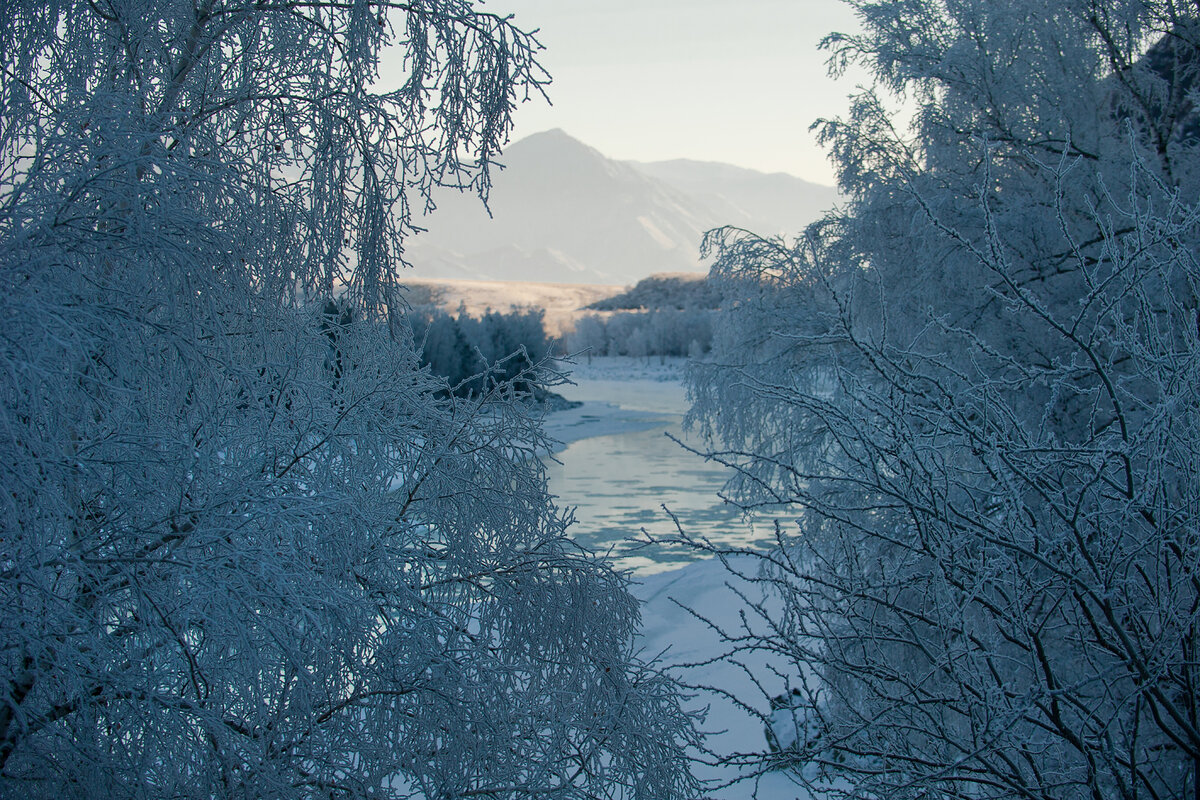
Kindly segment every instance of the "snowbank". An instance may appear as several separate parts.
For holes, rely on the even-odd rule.
[[[732,694],[764,716],[771,714],[770,697],[788,691],[785,666],[758,655],[742,659],[745,668],[715,659],[726,649],[710,622],[732,632],[742,624],[741,611],[745,604],[738,592],[751,599],[762,598],[761,585],[736,578],[716,559],[704,559],[674,570],[649,574],[639,570],[632,589],[642,604],[642,628],[639,645],[645,658],[661,657],[661,663],[688,685],[715,687]],[[545,418],[546,431],[565,445],[586,438],[648,429],[668,423],[679,424],[688,404],[682,380],[686,359],[595,358],[589,364],[584,356],[577,364],[564,366],[574,384],[554,388],[567,399],[584,402],[581,407],[550,413]],[[708,747],[718,754],[764,752],[768,749],[763,719],[720,693],[701,692],[689,702],[692,708],[709,708],[705,725]],[[719,784],[705,795],[713,800],[810,800],[813,796],[785,772],[773,772],[720,788],[742,775],[737,766],[698,766],[696,775]],[[752,574],[756,564],[747,556],[730,562]]]
[[[543,420],[546,433],[559,442],[551,452],[559,452],[569,444],[582,439],[651,429],[667,423],[679,423],[687,406],[686,390],[681,382],[686,358],[640,359],[625,357],[606,357],[589,360],[582,356],[578,363],[559,362],[556,368],[567,374],[571,383],[554,387],[555,392],[570,401],[583,403],[580,407],[548,413]]]
[[[732,633],[740,629],[744,604],[737,591],[752,599],[762,598],[762,586],[734,577],[717,559],[706,559],[676,570],[638,578],[632,589],[642,604],[642,628],[640,640],[644,658],[662,655],[662,662],[686,684],[715,687],[732,694],[763,715],[771,713],[769,696],[786,692],[786,670],[782,661],[771,662],[760,653],[740,658],[746,668],[714,659],[726,650],[719,634],[704,619]],[[708,747],[720,755],[768,750],[763,720],[723,695],[702,691],[688,703],[693,708],[709,707],[705,725]],[[714,800],[808,800],[816,797],[786,772],[775,771],[712,790],[705,796]],[[699,766],[695,774],[704,779],[726,784],[743,774],[737,766]],[[755,562],[743,556],[730,562],[754,575]]]

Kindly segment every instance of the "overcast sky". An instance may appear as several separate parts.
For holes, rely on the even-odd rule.
[[[849,77],[836,82],[827,77],[826,54],[817,44],[827,32],[854,28],[854,14],[836,0],[490,0],[483,7],[495,13],[512,12],[519,27],[541,29],[542,62],[555,78],[548,91],[553,107],[538,99],[518,110],[514,139],[556,126],[613,158],[640,160],[680,158],[725,162],[769,172],[782,171],[828,185],[834,182],[832,170],[808,128],[815,118],[842,115],[855,80]]]

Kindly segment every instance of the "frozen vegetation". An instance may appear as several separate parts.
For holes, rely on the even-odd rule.
[[[546,415],[551,346],[537,311],[418,314],[401,296],[404,244],[439,187],[486,197],[516,101],[547,86],[534,36],[466,0],[413,3],[14,0],[0,35],[0,763],[0,794],[19,797],[670,800],[819,797],[870,800],[1197,800],[1200,787],[1200,6],[1170,0],[852,0],[864,29],[826,39],[834,70],[855,62],[871,72],[844,118],[817,124],[838,170],[842,203],[792,240],[724,227],[704,236],[717,304],[645,307],[663,285],[627,293],[638,309],[600,311],[583,347],[627,356],[595,366],[589,406]],[[700,560],[681,570],[630,578],[574,541],[539,458],[563,441],[651,424],[683,396],[667,353],[687,352],[688,419],[706,457],[731,469],[725,497],[780,519],[769,542],[744,547],[682,524],[670,537]],[[640,236],[681,257],[695,216],[635,217]],[[394,91],[374,86],[380,47],[402,48],[407,74]],[[619,170],[661,209],[676,209],[670,193],[630,167]],[[636,376],[658,385],[632,406],[604,401]],[[591,178],[612,170],[589,155]]]
[[[835,64],[860,62],[876,80],[853,97],[849,116],[817,126],[835,159],[846,203],[792,242],[726,229],[708,235],[726,297],[711,353],[691,373],[694,424],[710,436],[712,454],[739,471],[727,489],[741,504],[786,503],[791,509],[778,549],[752,557],[747,572],[778,604],[747,609],[747,624],[727,632],[731,660],[757,654],[780,659],[794,711],[793,746],[766,757],[748,752],[745,763],[787,769],[816,787],[854,798],[1200,798],[1200,224],[1200,113],[1200,19],[1196,5],[1171,2],[855,2],[865,26],[862,35],[829,38]],[[757,696],[759,709],[780,690],[774,676]],[[901,127],[893,110],[902,103],[913,124]]]
[[[6,3],[0,35],[0,319],[0,389],[0,795],[31,798],[693,798],[698,791],[683,749],[693,736],[675,685],[634,653],[639,608],[622,575],[571,542],[534,454],[547,444],[526,396],[526,365],[486,352],[486,376],[461,393],[424,368],[400,289],[402,242],[411,231],[413,208],[441,184],[485,192],[517,98],[544,85],[535,39],[505,19],[456,0],[403,5],[355,3],[69,2]],[[409,73],[401,89],[384,93],[373,87],[379,49],[403,48]]]

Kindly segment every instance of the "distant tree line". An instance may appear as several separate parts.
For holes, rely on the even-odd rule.
[[[470,316],[461,305],[455,315],[436,308],[425,308],[413,315],[414,336],[421,349],[420,364],[428,367],[433,374],[446,380],[448,392],[460,397],[482,394],[510,381],[517,392],[532,395],[540,394],[533,380],[534,367],[551,355],[551,342],[545,333],[542,310],[522,310],[505,313],[489,310],[478,318]]]
[[[593,303],[586,308],[598,312],[579,318],[573,332],[566,337],[565,348],[570,353],[586,353],[590,356],[624,355],[638,357],[695,356],[708,352],[712,342],[712,316],[720,306],[720,293],[703,275],[666,274],[647,277],[625,292]]]
[[[538,393],[528,379],[534,366],[548,356],[584,353],[590,356],[676,357],[693,356],[708,352],[712,342],[712,317],[719,305],[719,295],[713,286],[701,275],[658,275],[647,277],[626,291],[587,306],[593,313],[578,318],[574,330],[558,341],[546,334],[543,310],[525,309],[503,312],[490,310],[475,318],[462,305],[453,313],[439,307],[440,295],[434,288],[422,285],[408,288],[407,299],[411,308],[415,338],[421,350],[421,364],[448,382],[448,391],[460,397],[480,394],[515,378],[518,392]]]
[[[585,353],[589,356],[606,356],[619,355],[639,357],[694,356],[709,352],[712,340],[712,319],[714,312],[709,309],[688,308],[617,312],[610,314],[590,314],[577,320],[574,331],[567,335],[564,348],[571,353]]]
[[[715,309],[720,307],[721,296],[715,285],[702,274],[684,274],[654,274],[639,281],[634,287],[617,295],[599,300],[586,307],[591,310],[604,311],[651,310],[668,309]]]

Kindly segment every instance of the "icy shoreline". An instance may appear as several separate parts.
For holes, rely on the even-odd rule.
[[[680,423],[687,406],[686,392],[682,383],[686,358],[640,359],[628,357],[604,357],[572,363],[560,362],[557,368],[569,376],[569,383],[553,387],[554,391],[568,401],[580,403],[579,407],[547,412],[543,420],[544,431],[555,442],[549,452],[558,453],[574,442],[589,438],[649,430],[663,425]]]
[[[544,421],[544,430],[554,442],[550,452],[559,453],[571,444],[584,439],[652,429],[672,421],[671,417],[655,412],[626,409],[612,403],[595,401],[584,401],[580,406],[548,413]]]
[[[715,660],[724,650],[719,635],[704,619],[731,631],[739,629],[744,602],[738,592],[749,598],[762,597],[761,586],[735,577],[717,560],[710,557],[670,571],[632,577],[631,590],[641,603],[643,626],[636,642],[644,658],[655,658],[687,684],[713,686],[731,693],[764,714],[769,711],[769,698],[760,691],[745,668]],[[546,433],[559,442],[554,452],[583,439],[649,429],[681,421],[688,401],[682,383],[684,359],[668,359],[665,363],[627,358],[600,358],[566,367],[573,383],[554,389],[569,400],[583,402],[580,407],[548,413],[544,421]],[[704,726],[708,747],[720,754],[766,751],[767,747],[762,720],[721,694],[701,691],[686,704],[691,709],[709,708]],[[807,800],[813,796],[784,772],[773,772],[730,786],[709,790],[704,796],[712,800],[789,799]],[[769,693],[783,693],[787,687],[762,658],[745,663]],[[739,776],[739,767],[697,765],[695,774],[704,779],[725,784]],[[751,556],[732,559],[735,566],[752,573],[756,566]]]
[[[561,443],[553,449],[557,453],[573,442],[588,438],[648,429],[663,424],[680,422],[687,408],[687,397],[683,382],[686,358],[646,359],[613,356],[573,362],[557,361],[556,368],[568,377],[567,383],[552,388],[566,400],[581,403],[579,407],[549,412],[544,419],[545,432]]]

